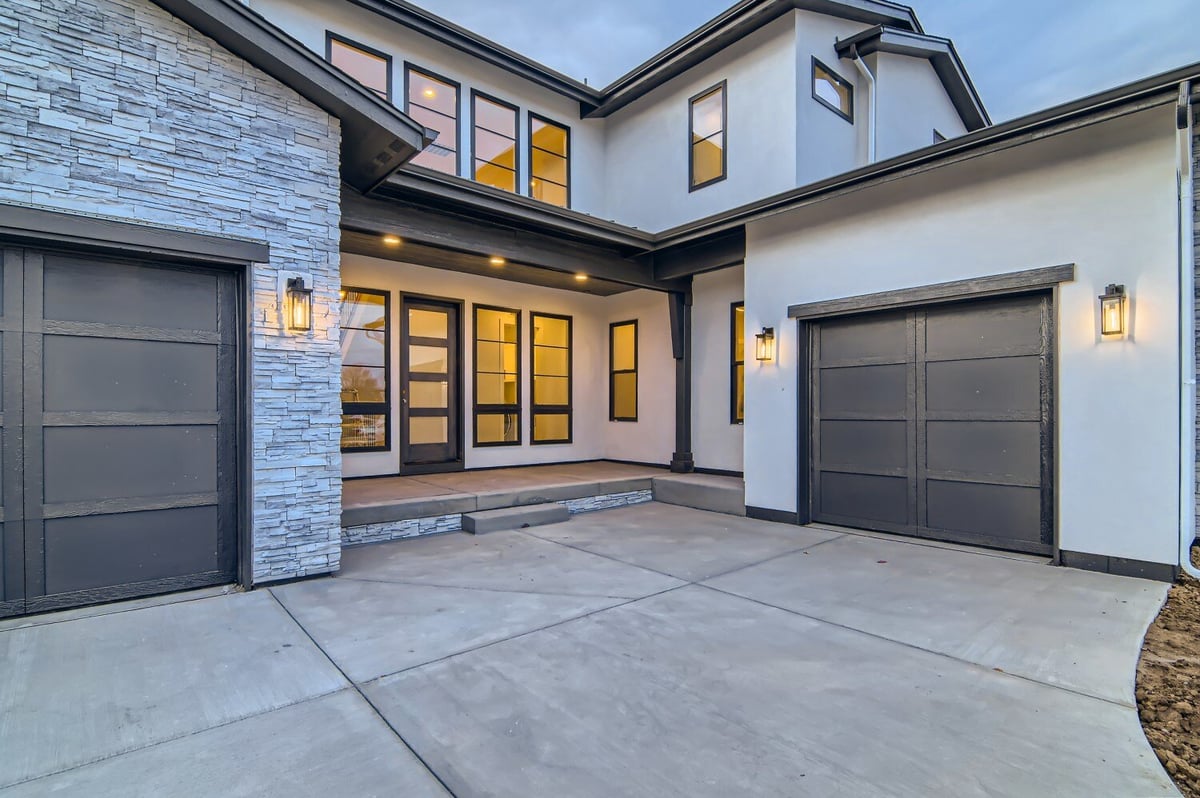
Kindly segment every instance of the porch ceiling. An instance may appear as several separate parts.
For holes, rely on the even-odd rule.
[[[609,296],[633,290],[634,286],[591,277],[582,283],[572,273],[510,261],[500,266],[492,266],[490,256],[433,246],[405,239],[398,245],[387,245],[380,234],[342,229],[341,251],[350,253],[394,261],[564,290],[601,296]]]

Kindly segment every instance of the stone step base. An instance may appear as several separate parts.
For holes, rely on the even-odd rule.
[[[703,474],[675,474],[675,475],[655,477],[653,481],[653,497],[658,502],[745,517],[745,499],[744,482],[741,478]]]
[[[464,513],[462,517],[462,526],[464,531],[477,534],[503,530],[511,530],[566,521],[570,516],[570,510],[561,504],[553,503],[540,504]]]

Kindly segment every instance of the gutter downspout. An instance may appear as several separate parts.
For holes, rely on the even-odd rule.
[[[868,119],[868,157],[867,164],[876,163],[876,81],[875,77],[862,59],[857,49],[857,45],[853,45],[850,52],[851,57],[860,73],[867,82],[869,94]]]
[[[1191,80],[1181,83],[1177,108],[1177,171],[1179,206],[1178,226],[1179,231],[1180,393],[1180,421],[1179,508],[1180,516],[1179,563],[1181,570],[1194,578],[1200,579],[1200,570],[1191,563],[1191,549],[1196,537],[1196,401],[1197,395],[1195,350],[1195,264],[1194,219],[1193,118],[1190,104]]]

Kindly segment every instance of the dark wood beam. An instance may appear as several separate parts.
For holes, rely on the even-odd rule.
[[[582,273],[589,277],[635,287],[664,291],[681,291],[687,288],[686,281],[655,279],[649,265],[624,257],[617,251],[522,230],[517,230],[441,211],[434,211],[415,205],[395,201],[370,199],[343,186],[341,226],[345,230],[370,234],[399,236],[402,240],[438,248],[490,257],[497,256],[511,262],[572,275]]]
[[[653,276],[661,280],[672,280],[725,268],[743,263],[745,258],[745,227],[738,227],[707,238],[668,248],[641,257],[642,261],[651,264]]]

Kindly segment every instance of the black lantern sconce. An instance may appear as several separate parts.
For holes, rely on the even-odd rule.
[[[775,349],[775,342],[774,329],[770,327],[764,327],[761,332],[755,335],[756,349],[756,359],[761,362],[769,362],[774,359]]]
[[[1106,288],[1104,294],[1099,297],[1101,334],[1105,336],[1119,336],[1125,334],[1126,303],[1127,297],[1125,285],[1109,284]]]
[[[312,289],[305,286],[305,280],[301,277],[294,277],[287,280],[286,289],[286,302],[285,306],[288,330],[299,332],[311,331],[313,322]]]

